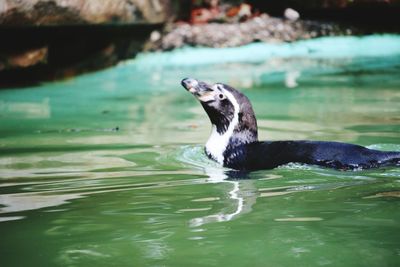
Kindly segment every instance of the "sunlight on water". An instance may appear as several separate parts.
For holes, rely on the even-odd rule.
[[[0,90],[0,234],[2,238],[0,253],[2,266],[234,266],[397,266],[400,259],[399,225],[400,167],[345,172],[292,163],[275,169],[244,173],[223,168],[205,156],[203,146],[210,132],[210,124],[202,108],[179,84],[181,78],[189,76],[213,82],[225,82],[241,89],[252,102],[257,116],[260,140],[304,139],[341,141],[359,144],[375,149],[400,151],[400,75],[399,36],[372,36],[367,38],[330,38],[273,47],[273,56],[269,46],[257,44],[227,51],[197,48],[152,55],[142,55],[136,60],[127,61],[113,68],[67,80],[32,87]],[[311,55],[304,48],[317,47],[318,51]],[[202,56],[205,62],[199,62],[187,55]],[[227,55],[237,58],[219,62]],[[214,63],[209,66],[195,63]]]

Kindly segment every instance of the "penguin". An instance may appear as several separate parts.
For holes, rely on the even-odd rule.
[[[212,126],[211,134],[205,146],[205,152],[208,157],[223,166],[231,169],[249,171],[264,169],[272,169],[290,163],[296,163],[314,165],[341,170],[358,170],[374,168],[385,166],[400,166],[400,152],[372,150],[362,146],[340,142],[300,140],[286,141],[259,141],[256,117],[249,99],[243,94],[229,85],[220,83],[210,84],[191,78],[186,78],[181,81],[181,85],[199,101],[210,119]]]

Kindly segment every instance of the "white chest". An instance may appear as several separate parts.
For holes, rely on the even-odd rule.
[[[224,157],[223,155],[229,142],[230,136],[227,135],[227,132],[221,135],[217,132],[216,127],[217,126],[213,125],[211,134],[206,144],[206,150],[207,154],[210,154],[216,161],[222,165],[224,161]]]

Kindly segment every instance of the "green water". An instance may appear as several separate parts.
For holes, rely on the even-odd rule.
[[[145,57],[137,61],[130,61],[110,69],[65,81],[38,86],[0,91],[0,266],[380,266],[400,266],[400,168],[396,167],[354,172],[345,172],[293,164],[275,169],[254,172],[245,177],[228,177],[225,171],[203,155],[202,148],[210,131],[208,119],[198,103],[178,84],[181,78],[189,76],[204,80],[225,82],[240,88],[251,100],[258,118],[260,139],[303,139],[344,141],[386,150],[400,150],[400,55],[318,58],[309,57],[271,58],[264,62],[190,66],[160,66],[146,65]]]

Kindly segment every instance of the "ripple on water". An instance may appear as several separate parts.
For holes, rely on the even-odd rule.
[[[204,146],[196,145],[189,146],[188,144],[187,146],[182,146],[174,153],[174,157],[180,162],[185,163],[183,164],[188,164],[198,169],[211,168],[221,168],[221,166],[217,163],[211,160],[205,155],[204,150]]]
[[[69,203],[73,200],[97,194],[155,188],[178,187],[184,185],[196,183],[205,183],[207,179],[186,179],[188,172],[173,166],[177,164],[188,164],[198,171],[190,171],[189,174],[204,177],[203,169],[212,166],[219,166],[205,156],[200,146],[182,146],[175,149],[159,147],[156,154],[151,148],[110,150],[96,151],[90,153],[72,152],[54,155],[51,153],[35,156],[34,160],[28,160],[31,165],[21,171],[17,169],[7,177],[9,182],[1,184],[1,188],[4,193],[0,197],[0,214],[7,214],[60,206]],[[1,216],[0,221],[21,220],[26,216]],[[53,165],[47,163],[49,159],[56,161],[58,165],[69,166],[55,169]],[[18,156],[11,162],[26,161],[26,156]],[[17,178],[24,176],[23,180]],[[168,168],[163,167],[168,164]]]

